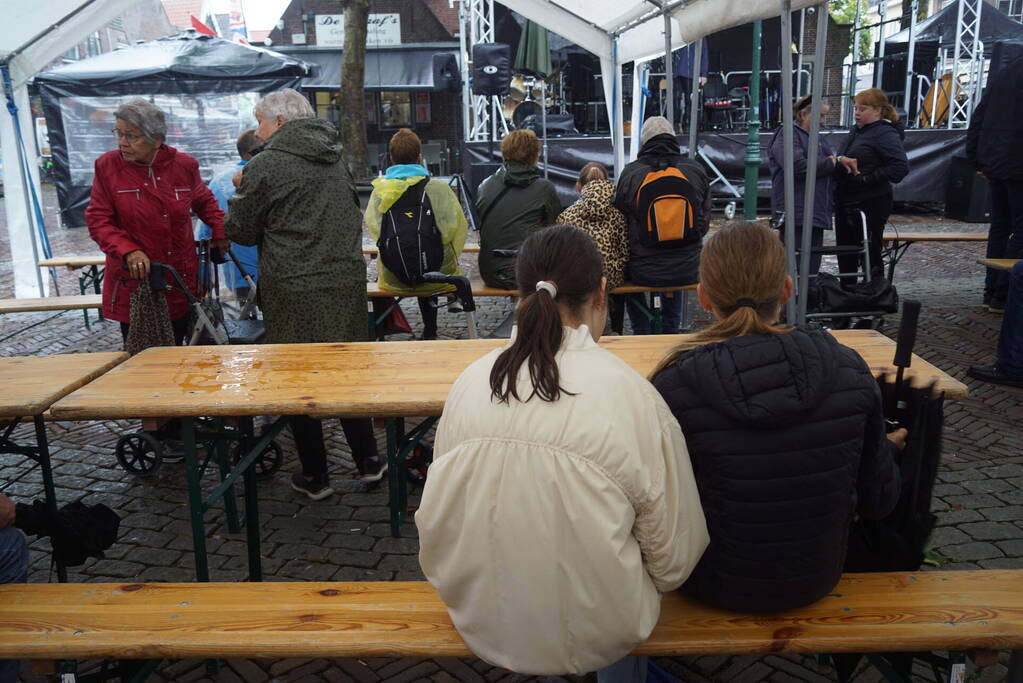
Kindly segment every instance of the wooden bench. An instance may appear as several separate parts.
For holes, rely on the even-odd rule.
[[[130,584],[0,584],[0,658],[59,659],[309,658],[320,657],[472,657],[435,590],[426,582],[274,582],[268,583]],[[659,621],[648,640],[636,648],[635,654],[666,656],[917,651],[980,652],[990,663],[992,651],[1013,650],[1008,681],[1023,673],[1023,570],[975,570],[845,575],[831,593],[812,605],[776,614],[739,614],[707,607],[676,591],[664,595]]]
[[[36,298],[10,299],[0,299],[0,314],[55,311],[82,310],[85,317],[86,328],[91,328],[88,311],[92,309],[102,310],[102,295],[98,293],[73,296],[59,296]],[[23,329],[29,329],[46,321],[45,320],[27,326]]]
[[[886,247],[885,254],[888,259],[888,279],[893,280],[895,267],[912,244],[918,242],[986,242],[988,237],[987,232],[946,232],[924,231],[919,232],[905,231],[889,231],[884,233],[882,241]]]
[[[982,258],[977,260],[977,263],[993,270],[1006,271],[1010,271],[1020,259],[1004,259]]]

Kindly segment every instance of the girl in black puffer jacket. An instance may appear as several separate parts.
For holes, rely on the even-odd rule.
[[[905,134],[899,124],[899,117],[882,90],[873,88],[861,92],[854,97],[856,125],[846,139],[835,170],[835,219],[836,241],[838,245],[860,245],[862,238],[861,212],[865,213],[869,238],[869,254],[873,278],[883,273],[881,257],[884,228],[893,207],[893,185],[903,180],[908,173],[909,167],[903,141]],[[840,272],[856,272],[859,256],[841,255],[838,259]],[[848,282],[853,278],[842,278]]]
[[[710,545],[683,588],[708,604],[736,611],[779,611],[815,602],[834,587],[842,572],[850,524],[856,514],[869,518],[883,518],[896,504],[901,481],[892,455],[905,441],[904,429],[886,438],[878,384],[862,358],[823,330],[777,326],[780,309],[793,290],[780,241],[765,225],[735,222],[712,235],[703,246],[698,295],[702,307],[715,315],[717,322],[674,349],[655,369],[652,380],[679,421],[689,448],[711,539]]]

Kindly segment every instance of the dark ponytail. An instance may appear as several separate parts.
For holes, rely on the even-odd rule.
[[[563,340],[562,310],[574,317],[600,287],[603,265],[602,258],[591,238],[576,228],[564,224],[538,230],[521,245],[517,258],[516,273],[521,299],[516,310],[517,331],[513,343],[499,355],[491,371],[490,382],[493,398],[506,403],[512,398],[523,402],[517,391],[517,380],[522,364],[528,364],[532,391],[525,401],[537,395],[542,401],[552,402],[558,400],[563,392],[572,395],[560,386],[560,375],[556,357]],[[544,288],[536,289],[537,282],[550,282],[556,289],[556,297]]]

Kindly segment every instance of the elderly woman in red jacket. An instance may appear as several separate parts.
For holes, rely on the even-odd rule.
[[[103,295],[103,316],[121,323],[122,334],[127,338],[131,295],[151,270],[151,260],[169,264],[175,268],[192,291],[196,292],[198,263],[191,217],[192,211],[211,227],[215,246],[225,249],[229,246],[223,227],[223,213],[212,194],[200,177],[196,159],[165,144],[166,126],[164,111],[144,99],[135,98],[117,108],[113,131],[118,148],[96,159],[94,179],[86,219],[91,237],[106,255]],[[175,339],[180,345],[187,331],[188,305],[184,293],[173,289],[166,294]]]

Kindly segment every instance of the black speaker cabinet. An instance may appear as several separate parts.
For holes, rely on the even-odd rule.
[[[990,189],[987,180],[977,174],[972,164],[965,157],[952,157],[949,168],[949,177],[946,198],[945,213],[947,217],[966,222],[985,223],[990,221],[991,209]]]
[[[503,43],[483,43],[472,46],[472,91],[474,95],[493,96],[501,96],[506,94],[510,91],[511,71],[511,46]]]
[[[456,92],[460,90],[461,84],[460,71],[457,58],[453,53],[448,52],[444,53],[435,53],[433,56],[433,77],[434,91],[441,92]]]

